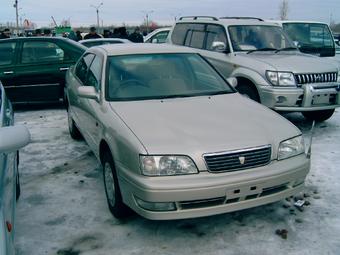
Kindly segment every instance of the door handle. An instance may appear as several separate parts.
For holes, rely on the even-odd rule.
[[[9,75],[15,73],[12,71],[4,71],[3,74],[5,75]]]
[[[58,70],[62,71],[66,71],[70,68],[68,67],[62,67]]]

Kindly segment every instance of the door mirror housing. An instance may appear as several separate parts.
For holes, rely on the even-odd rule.
[[[99,101],[99,95],[94,87],[90,86],[81,86],[77,88],[78,96],[83,98],[94,99],[94,100]]]
[[[221,41],[214,41],[212,44],[212,49],[213,51],[222,52],[227,52],[227,48],[225,43]]]
[[[227,82],[234,88],[236,88],[238,84],[238,82],[236,78],[234,77],[229,77],[228,79],[227,77]]]
[[[157,38],[153,38],[151,42],[154,43],[158,44],[156,43],[158,43],[158,39]]]
[[[1,127],[0,130],[0,153],[7,153],[14,152],[27,145],[30,141],[30,134],[28,130],[25,126],[19,125],[15,126]]]

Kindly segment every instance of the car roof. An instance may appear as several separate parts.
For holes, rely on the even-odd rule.
[[[319,24],[328,25],[328,24],[324,22],[314,21],[310,21],[294,20],[266,20],[266,22],[271,22],[280,24],[291,23],[304,23],[315,24]]]
[[[217,24],[221,24],[226,26],[241,25],[261,25],[266,26],[264,25],[271,26],[280,26],[277,24],[269,22],[265,22],[265,21],[259,18],[251,17],[224,17],[220,18],[203,16],[202,17],[198,16],[194,17],[190,16],[191,17],[183,17],[179,19],[180,20],[175,23],[202,23]]]
[[[112,41],[117,41],[125,43],[131,43],[131,41],[127,39],[117,38],[98,38],[94,39],[86,39],[78,41],[80,43],[88,42],[101,41],[107,42]]]
[[[86,50],[87,48],[83,45],[68,38],[60,37],[48,37],[40,36],[38,37],[19,37],[4,39],[1,40],[1,42],[7,42],[26,41],[40,41],[57,42],[55,41],[63,42],[74,45],[74,46],[83,49],[81,50]]]
[[[148,44],[136,43],[132,43],[130,44],[118,44],[112,45],[112,44],[97,46],[96,49],[100,48],[104,50],[108,56],[123,55],[145,54],[172,53],[197,53],[195,50],[187,47],[171,45],[169,44]]]

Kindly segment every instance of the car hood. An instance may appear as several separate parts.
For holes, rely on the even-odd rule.
[[[246,98],[237,93],[233,93],[225,95],[170,99],[164,100],[154,100],[127,102],[111,102],[110,104],[115,113],[119,115],[126,124],[138,138],[144,146],[149,154],[180,154],[189,155],[196,154],[196,156],[206,153],[254,147],[270,144],[276,147],[283,140],[299,135],[300,131],[292,124],[281,116],[265,107]]]
[[[254,66],[254,69],[258,70],[259,62],[266,64],[266,70],[281,71],[286,71],[296,73],[316,73],[333,72],[337,72],[338,70],[337,64],[333,61],[308,54],[303,54],[299,52],[281,52],[275,53],[271,52],[254,52],[249,54],[245,53],[236,53],[238,57],[243,59],[244,63],[248,66],[249,64]]]

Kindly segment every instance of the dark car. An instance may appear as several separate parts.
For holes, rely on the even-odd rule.
[[[49,37],[29,37],[25,38],[16,38],[0,40],[0,80],[5,88],[8,97],[13,103],[32,102],[45,102],[58,101],[63,98],[63,94],[65,81],[65,73],[70,66],[74,64],[87,48],[78,43],[65,38]]]

